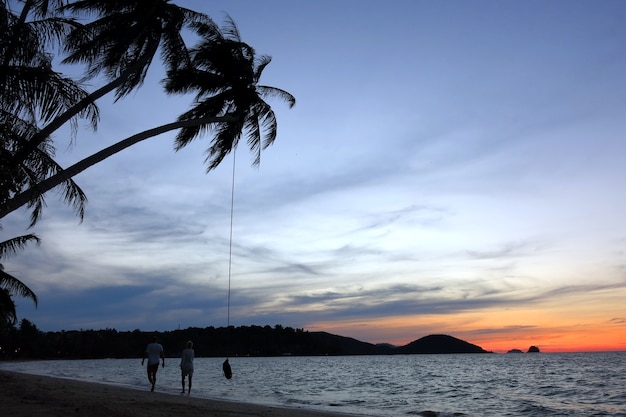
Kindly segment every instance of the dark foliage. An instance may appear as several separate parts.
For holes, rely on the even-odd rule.
[[[376,345],[324,332],[312,332],[280,326],[258,326],[189,328],[163,332],[148,332],[137,330],[119,332],[113,329],[97,330],[78,330],[54,332],[40,332],[34,324],[24,318],[19,328],[7,327],[0,329],[0,359],[87,359],[110,358],[141,358],[147,344],[156,335],[163,346],[167,357],[179,357],[187,340],[193,341],[196,357],[272,356],[293,355],[303,356],[326,355],[359,355],[433,353],[487,353],[482,348],[452,337],[443,335],[427,336],[402,347],[397,347],[387,344]]]
[[[167,357],[178,357],[187,341],[192,339],[197,357],[236,356],[276,356],[288,354],[297,355],[308,355],[327,354],[329,349],[311,333],[298,329],[278,325],[274,327],[260,326],[190,328],[165,332],[117,331],[113,329],[97,330],[77,330],[54,332],[41,332],[27,320],[23,320],[19,329],[8,327],[0,330],[0,359],[51,359],[126,358],[141,357],[147,344],[155,334],[163,346]],[[341,353],[342,349],[336,345],[332,347],[333,352]]]

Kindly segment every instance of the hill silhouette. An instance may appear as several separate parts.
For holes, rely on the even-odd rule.
[[[441,354],[464,353],[490,353],[478,346],[451,336],[442,334],[425,336],[406,345],[398,347],[388,344],[373,344],[346,337],[339,336],[324,332],[316,332],[310,334],[318,346],[323,346],[331,354],[357,355],[366,354]]]
[[[396,353],[413,354],[441,354],[464,353],[490,353],[480,347],[452,336],[439,334],[440,335],[431,335],[423,337],[404,346],[397,348]]]
[[[353,338],[336,335],[325,332],[310,332],[311,341],[316,345],[321,347],[324,351],[324,354],[339,355],[365,355],[388,354],[393,354],[395,348],[391,345],[382,346],[360,341]]]

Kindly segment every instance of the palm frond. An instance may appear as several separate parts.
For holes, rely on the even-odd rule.
[[[205,162],[207,165],[207,172],[215,169],[230,152],[235,149],[239,141],[242,129],[239,123],[220,123],[216,129],[217,132],[212,140],[212,144],[206,152]]]
[[[52,16],[56,16],[60,12],[59,10],[68,0],[38,0],[33,2],[33,10],[34,15],[40,18],[48,18]]]
[[[295,97],[286,91],[279,88],[267,86],[262,86],[260,85],[255,87],[260,96],[266,98],[277,98],[285,102],[289,105],[289,108],[293,108],[296,103]]]
[[[51,18],[45,18],[42,20],[31,21],[27,23],[29,28],[38,39],[50,44],[60,44],[63,39],[73,30],[81,26],[74,18],[53,17]]]
[[[4,83],[3,98],[3,107],[10,104],[16,104],[12,111],[16,114],[21,114],[32,120],[39,120],[48,121],[62,113],[77,102],[86,97],[88,93],[84,90],[71,79],[53,71],[46,65],[29,66],[12,65],[0,68],[0,81]],[[100,114],[95,104],[90,104],[77,114],[77,117],[86,117],[95,129]]]
[[[115,83],[116,101],[142,85],[154,56],[160,48],[167,69],[175,69],[187,65],[189,59],[181,31],[185,26],[194,30],[203,25],[206,29],[212,24],[211,19],[204,14],[181,8],[167,0],[113,0],[109,1],[83,0],[68,4],[64,9],[79,14],[97,15],[97,19],[85,24],[83,28],[74,31],[68,36],[65,49],[68,55],[63,62],[70,63],[85,63],[87,67],[87,76],[91,78],[103,74],[111,83]]]
[[[230,97],[232,93],[231,91],[225,91],[206,100],[199,102],[196,106],[179,116],[178,121],[201,119],[213,117],[228,117],[232,118],[231,103]],[[193,140],[205,133],[214,131],[214,123],[209,123],[196,126],[181,128],[175,139],[175,150],[178,151],[187,145]]]
[[[204,97],[219,93],[224,90],[224,86],[223,77],[212,72],[189,67],[185,67],[178,69],[168,71],[166,77],[162,82],[165,90],[168,94],[185,94],[195,92],[197,101],[201,101]]]
[[[273,144],[277,136],[278,129],[277,124],[277,119],[275,114],[271,107],[266,103],[262,104],[258,104],[263,108],[259,111],[261,125],[264,133],[264,141],[262,145],[262,149],[265,149]]]
[[[86,195],[80,187],[71,178],[60,184],[63,201],[71,206],[81,221],[84,219],[85,209],[88,200]],[[38,150],[35,154],[39,157],[42,169],[46,171],[46,178],[55,175],[64,169],[52,159],[50,152],[42,152]],[[45,200],[43,194],[31,201],[34,203],[27,206],[34,208],[31,214],[31,222],[29,227],[34,226],[36,222],[40,219],[42,210],[45,205]],[[38,184],[38,181],[32,181],[32,185]]]
[[[259,116],[256,110],[256,106],[249,109],[249,114],[245,118],[244,130],[246,133],[248,148],[254,156],[252,165],[257,167],[260,163],[261,157],[261,147],[262,135],[261,128],[259,124]]]
[[[10,295],[16,295],[25,298],[31,299],[36,307],[38,304],[38,299],[35,293],[27,286],[22,282],[16,278],[2,270],[0,270],[0,288],[8,291]]]
[[[26,158],[11,169],[1,171],[0,181],[2,185],[2,193],[0,201],[6,201],[25,190],[34,188],[43,180],[60,172],[64,169],[53,159],[55,155],[55,149],[50,139],[41,143],[34,151],[29,153]],[[0,150],[0,161],[11,161],[14,154],[24,147],[32,136],[39,131],[35,125],[13,115],[0,112],[5,117],[1,118],[0,129],[2,133],[2,146]],[[65,202],[71,205],[82,220],[87,199],[84,193],[71,178],[61,184],[63,198]],[[37,222],[45,205],[44,195],[35,195],[26,205],[31,211],[31,227]]]
[[[34,234],[28,234],[26,235],[18,236],[0,243],[0,259],[4,259],[8,256],[13,255],[24,248],[27,244],[34,241],[36,244],[40,244],[40,238]]]
[[[254,80],[255,84],[259,82],[261,76],[263,71],[267,65],[271,62],[271,57],[267,55],[263,55],[256,59],[255,60]]]
[[[230,15],[226,14],[225,17],[225,23],[221,27],[221,31],[225,36],[225,38],[232,40],[236,42],[241,42],[241,37],[238,29],[234,21]]]
[[[10,325],[14,325],[17,321],[17,315],[14,301],[13,300],[9,291],[2,288],[0,288],[0,323],[5,323]]]

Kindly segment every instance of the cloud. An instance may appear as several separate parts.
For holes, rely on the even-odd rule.
[[[537,244],[534,242],[509,242],[503,244],[501,248],[490,251],[484,251],[468,250],[466,251],[470,258],[479,260],[484,259],[500,259],[502,258],[507,259],[528,256],[538,251]]]

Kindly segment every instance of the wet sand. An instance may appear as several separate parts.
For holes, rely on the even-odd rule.
[[[91,383],[51,377],[18,373],[7,371],[0,371],[0,415],[15,417],[155,417],[240,417],[346,417],[350,414],[333,413],[296,408],[283,408],[234,402],[195,398],[191,396],[144,391],[96,383]]]

